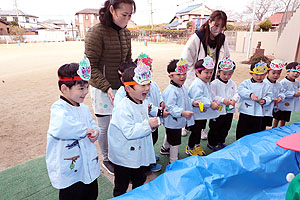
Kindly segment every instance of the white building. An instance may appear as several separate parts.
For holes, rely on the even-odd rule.
[[[19,9],[17,13],[16,10],[4,10],[0,9],[0,17],[8,22],[12,22],[12,21],[16,22],[22,27],[26,29],[34,28],[34,29],[38,27],[37,20],[38,17],[33,15],[27,14],[25,13],[20,10]]]

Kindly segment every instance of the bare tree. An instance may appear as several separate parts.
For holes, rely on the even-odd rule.
[[[275,13],[277,12],[284,11],[289,3],[293,5],[296,9],[299,5],[299,0],[256,0],[257,2],[256,6],[256,10],[255,14],[256,20],[262,21],[263,20]],[[247,6],[247,8],[244,14],[249,15],[251,15],[253,11],[254,0]]]

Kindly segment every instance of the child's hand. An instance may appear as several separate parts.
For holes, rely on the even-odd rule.
[[[230,104],[230,101],[226,99],[224,99],[223,103],[227,106]]]
[[[235,106],[235,102],[236,104],[235,100],[231,100],[229,104],[233,106]]]
[[[212,102],[210,107],[214,110],[218,109],[219,106],[217,102],[215,101]]]
[[[191,111],[183,111],[181,115],[186,118],[189,119],[193,114],[193,112]]]
[[[165,118],[171,113],[167,111],[168,109],[168,107],[165,107],[163,111],[163,118]]]
[[[254,94],[252,93],[250,97],[253,101],[258,101],[258,97]]]
[[[267,101],[263,99],[259,99],[261,100],[258,100],[258,102],[260,105],[264,105],[266,102]]]
[[[159,126],[158,119],[157,117],[153,117],[155,118],[150,118],[149,121],[148,121],[151,128],[151,129],[155,129]]]
[[[283,99],[280,97],[277,98],[277,103],[281,103]]]
[[[201,102],[200,100],[196,100],[192,102],[192,104],[194,107],[198,107]]]
[[[87,135],[91,142],[94,143],[96,141],[97,141],[99,135],[99,131],[97,130],[92,129],[88,129],[87,131]]]
[[[160,107],[165,108],[165,104],[163,100],[160,104]]]
[[[298,92],[293,95],[296,97],[300,97],[300,92]]]

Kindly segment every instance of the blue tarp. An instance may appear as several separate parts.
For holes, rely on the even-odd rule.
[[[285,195],[289,184],[286,180],[286,174],[290,173],[299,174],[299,152],[290,151],[281,148],[276,145],[276,141],[283,137],[293,133],[300,132],[300,123],[294,124],[265,131],[246,136],[219,151],[204,157],[194,156],[179,160],[169,165],[164,173],[152,181],[125,194],[114,199],[124,199],[129,200],[144,199],[182,199],[186,200],[191,199],[209,199],[213,200],[220,199],[224,200],[245,199],[281,199],[285,199]]]

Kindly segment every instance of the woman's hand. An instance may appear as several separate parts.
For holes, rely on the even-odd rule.
[[[112,89],[113,88],[109,88],[107,91],[108,96],[113,106],[114,102],[114,95]]]

